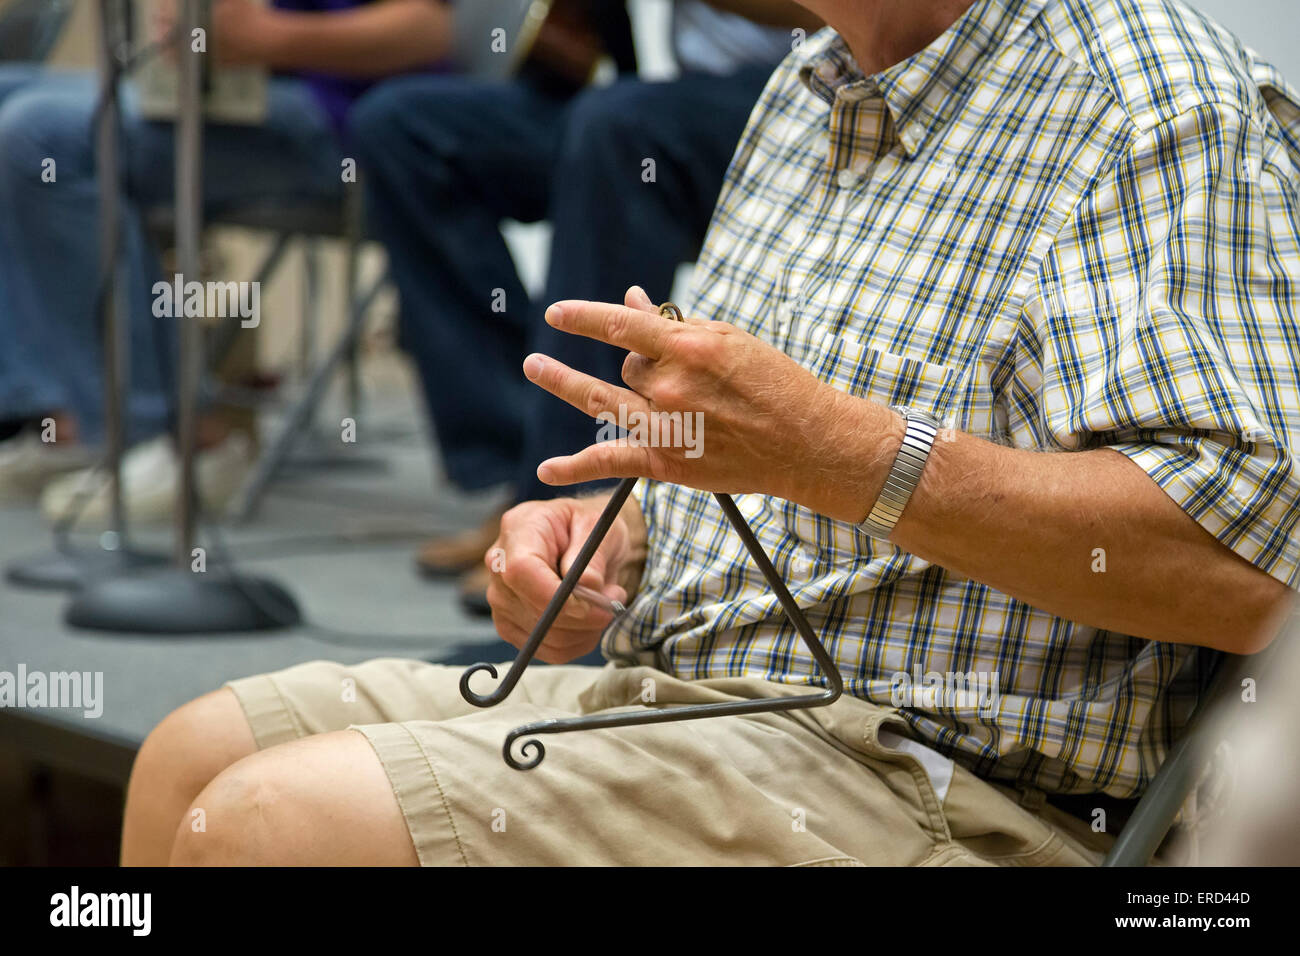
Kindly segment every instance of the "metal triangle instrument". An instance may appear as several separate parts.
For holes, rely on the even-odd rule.
[[[538,766],[545,754],[544,745],[535,737],[540,735],[809,708],[827,706],[841,696],[844,684],[833,659],[812,628],[730,495],[717,492],[713,495],[783,608],[785,614],[825,675],[828,686],[819,693],[618,712],[568,718],[554,718],[521,725],[508,733],[502,747],[506,764],[523,771]],[[485,670],[494,678],[498,677],[497,667],[486,662],[473,665],[462,674],[459,686],[465,700],[478,707],[491,707],[505,700],[517,684],[636,484],[637,478],[625,478],[619,483],[577,556],[500,684],[488,694],[478,694],[469,685],[474,674]],[[659,308],[664,316],[681,321],[680,309],[668,302]],[[524,759],[514,756],[514,743],[525,737],[518,750]]]

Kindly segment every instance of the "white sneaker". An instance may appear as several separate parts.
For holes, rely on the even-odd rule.
[[[180,464],[170,437],[164,436],[131,448],[124,457],[122,465],[123,502],[128,518],[131,522],[158,523],[169,521],[174,513],[180,470]],[[205,511],[218,515],[241,485],[253,462],[253,445],[246,433],[234,432],[219,445],[196,453],[195,469],[199,498]],[[65,519],[80,508],[77,525],[103,528],[110,520],[108,481],[103,473],[89,469],[62,477],[50,483],[41,496],[41,508],[45,518],[54,524]],[[78,505],[83,494],[88,497]]]
[[[93,450],[73,442],[42,442],[37,431],[28,429],[11,438],[0,443],[0,503],[6,504],[34,500],[44,487],[53,479],[68,472],[86,468],[95,462],[96,456]]]

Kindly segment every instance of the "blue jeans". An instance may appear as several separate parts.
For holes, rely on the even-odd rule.
[[[0,418],[19,418],[59,410],[72,412],[84,440],[97,443],[103,431],[102,331],[97,310],[99,241],[93,115],[97,87],[93,75],[57,73],[29,65],[0,65]],[[172,202],[174,161],[173,125],[142,120],[129,87],[124,90],[121,146],[123,161],[122,302],[130,330],[127,434],[133,442],[164,430],[169,419],[175,335],[169,320],[153,317],[151,286],[161,277],[157,259],[144,234],[142,210]],[[270,83],[268,119],[257,127],[209,125],[205,132],[203,183],[206,212],[254,201],[332,200],[341,196],[339,137],[307,87],[294,79],[275,79]],[[48,159],[53,161],[54,181],[42,181]]]
[[[417,77],[388,80],[359,100],[349,117],[349,144],[365,170],[372,226],[388,250],[402,302],[401,340],[417,363],[448,476],[462,488],[478,489],[509,481],[518,500],[555,496],[558,490],[537,482],[534,469],[543,458],[575,452],[596,440],[596,422],[524,380],[520,367],[526,353],[539,350],[607,381],[619,382],[624,352],[601,343],[556,332],[540,318],[545,305],[563,297],[621,302],[628,285],[641,284],[655,301],[667,297],[677,265],[696,256],[732,152],[770,69],[750,67],[731,76],[688,75],[666,84],[624,79],[562,103],[521,82],[489,84],[458,77]],[[542,302],[529,301],[498,227],[505,217],[527,222],[549,217],[553,226],[550,266]],[[656,160],[656,182],[642,181],[643,159]]]

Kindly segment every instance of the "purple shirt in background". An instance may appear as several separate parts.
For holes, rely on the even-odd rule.
[[[305,71],[297,71],[283,74],[300,77],[309,85],[322,108],[330,117],[337,130],[342,128],[344,117],[354,101],[370,87],[380,81],[383,77],[361,78]],[[272,0],[272,6],[279,9],[297,11],[334,12],[346,10],[366,5],[370,0]],[[426,71],[434,71],[438,69],[432,62]]]

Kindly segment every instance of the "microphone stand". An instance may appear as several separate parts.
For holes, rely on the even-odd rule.
[[[203,363],[202,318],[185,316],[182,308],[177,320],[181,323],[178,387],[177,444],[181,466],[177,492],[173,566],[98,579],[79,591],[67,608],[64,618],[70,626],[97,630],[171,634],[248,631],[290,626],[301,622],[298,607],[286,590],[269,580],[237,572],[229,567],[206,570],[206,556],[201,564],[196,559],[194,546],[198,516],[195,470],[199,385]],[[204,53],[193,49],[194,30],[208,23],[209,0],[180,0],[179,5],[179,104],[176,131],[175,242],[181,275],[196,278],[201,275],[199,256],[202,222],[202,172]]]
[[[102,465],[107,480],[110,499],[110,528],[99,536],[98,547],[78,550],[67,539],[68,526],[75,518],[75,511],[55,531],[57,546],[53,552],[15,562],[6,569],[6,579],[15,585],[33,588],[71,590],[83,587],[88,581],[108,574],[165,563],[166,556],[131,548],[121,485],[121,466],[125,445],[123,398],[129,379],[126,359],[129,329],[122,313],[120,298],[120,117],[119,86],[129,39],[129,0],[100,0],[100,35],[99,106],[96,131],[96,165],[99,217],[99,309],[103,339],[105,454]]]

